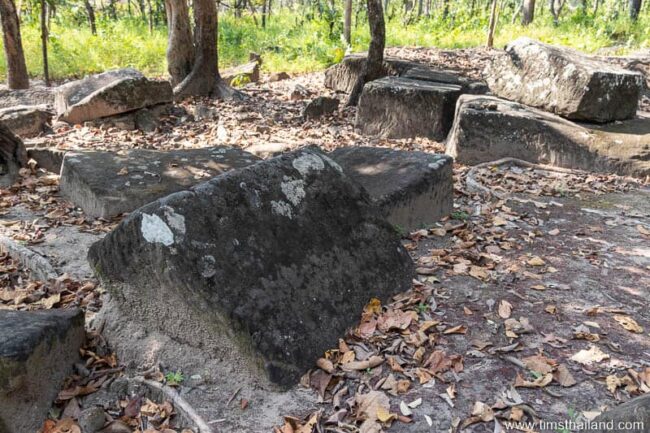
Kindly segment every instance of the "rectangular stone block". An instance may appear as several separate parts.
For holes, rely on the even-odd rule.
[[[441,218],[450,214],[453,208],[453,173],[452,169],[453,159],[446,155],[413,152],[371,147],[349,147],[335,150],[330,156],[341,166],[347,175],[362,185],[369,193],[389,222],[403,231],[411,231],[430,226]]]

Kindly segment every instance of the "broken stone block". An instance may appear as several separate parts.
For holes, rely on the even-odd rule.
[[[325,87],[337,91],[348,93],[352,91],[357,80],[363,73],[367,56],[366,54],[362,53],[345,56],[341,62],[328,68],[325,72]],[[420,64],[405,60],[391,57],[384,57],[384,76],[397,76],[401,75],[407,70],[417,66],[422,66]]]
[[[248,166],[260,160],[256,156],[236,148],[217,147],[199,149],[181,150],[165,152],[161,151],[134,149],[123,155],[106,152],[69,152],[65,155],[61,171],[60,188],[62,195],[79,207],[88,215],[94,217],[109,218],[125,212],[130,212],[157,199],[178,191],[185,190],[194,185],[231,170]]]
[[[14,135],[10,129],[0,122],[0,187],[9,187],[15,182],[19,175],[19,170],[27,164],[27,155],[25,147],[21,139]]]
[[[489,93],[489,88],[485,82],[470,79],[459,74],[457,72],[444,70],[435,70],[425,66],[418,66],[409,69],[400,75],[402,77],[422,81],[427,81],[437,83],[451,84],[461,86],[461,94],[484,94]]]
[[[291,387],[356,321],[370,297],[386,300],[390,295],[410,288],[413,271],[413,264],[396,231],[382,218],[365,190],[346,176],[335,162],[314,148],[306,148],[216,177],[189,190],[173,194],[137,210],[89,250],[89,261],[118,307],[120,321],[106,321],[104,332],[110,342],[116,341],[118,357],[142,366],[141,361],[131,358],[146,355],[150,360],[163,353],[171,355],[164,362],[169,368],[220,380],[223,375],[247,382],[254,381],[262,386]],[[121,330],[131,322],[138,323],[140,329],[161,332],[189,347],[186,351],[169,353],[158,337],[134,351],[120,344]],[[196,357],[184,355],[197,348]]]
[[[339,164],[347,175],[362,185],[377,204],[388,221],[402,231],[412,231],[429,226],[441,218],[450,214],[453,206],[453,185],[452,158],[446,155],[394,150],[374,147],[349,147],[336,149],[329,156]]]
[[[355,127],[361,134],[377,136],[383,138],[403,138],[424,137],[439,141],[444,140],[453,122],[454,111],[456,102],[461,92],[461,87],[457,85],[420,81],[405,78],[393,77],[385,77],[365,85],[359,101]]]
[[[329,97],[325,97],[321,96],[309,102],[303,111],[303,118],[308,119],[312,119],[320,117],[324,115],[333,113],[337,110],[340,103],[338,99]]]
[[[226,83],[233,86],[244,85],[244,84],[258,82],[260,78],[260,61],[253,61],[248,63],[227,69],[221,72],[221,76]]]
[[[539,163],[598,172],[607,172],[640,177],[650,175],[650,116],[642,115],[635,119],[606,125],[580,124],[572,122],[555,115],[517,103],[490,96],[462,95],[459,100],[454,124],[447,140],[446,151],[459,163],[472,165],[508,157]]]
[[[0,120],[15,134],[22,137],[30,137],[35,136],[45,131],[52,118],[52,114],[46,105],[30,106],[23,105],[0,109]]]
[[[0,310],[0,431],[10,433],[22,433],[39,431],[64,380],[72,371],[73,364],[79,360],[79,350],[84,340],[84,316],[82,311],[77,309],[65,310],[27,311]]]
[[[68,152],[62,149],[43,147],[32,147],[27,149],[27,157],[36,161],[38,167],[50,172],[59,174],[62,164],[64,155]]]
[[[278,72],[270,75],[269,80],[269,82],[277,82],[289,79],[292,77],[287,73],[285,72]]]
[[[650,394],[643,394],[604,412],[596,417],[590,424],[586,430],[589,433],[608,433],[622,431],[633,433],[647,433],[650,422]]]
[[[639,100],[643,87],[643,76],[639,73],[613,66],[570,49],[552,46],[527,38],[521,38],[509,43],[503,55],[495,56],[486,69],[486,80],[492,92],[497,96],[551,112],[569,119],[602,123],[633,118],[636,114]]]
[[[55,107],[59,120],[71,123],[80,124],[87,121],[124,113],[159,104],[171,103],[174,99],[170,82],[149,80],[136,70],[127,68],[90,76],[83,79],[65,84],[57,88]]]

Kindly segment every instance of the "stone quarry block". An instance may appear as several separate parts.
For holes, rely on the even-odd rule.
[[[338,339],[356,320],[371,296],[382,299],[410,287],[414,267],[396,232],[378,213],[366,191],[345,175],[337,164],[314,148],[306,148],[216,177],[189,190],[170,195],[132,213],[101,241],[91,247],[88,259],[119,308],[120,321],[141,323],[141,329],[155,329],[194,348],[200,348],[203,359],[186,360],[176,354],[163,362],[171,368],[190,362],[202,364],[217,362],[219,366],[210,373],[219,377],[221,369],[229,369],[236,376],[252,377],[264,386],[275,384],[286,387],[296,384],[301,376],[328,349],[336,346]],[[152,344],[158,347],[139,347],[136,356],[147,352],[151,358],[164,349],[156,340]],[[118,334],[120,323],[107,323],[106,336]],[[118,349],[118,356],[129,355]]]
[[[27,148],[27,157],[36,161],[38,167],[50,172],[60,174],[64,156],[68,151],[63,149],[44,147],[31,147]]]
[[[420,81],[405,78],[393,77],[385,77],[365,85],[359,101],[355,127],[362,134],[378,136],[382,138],[403,138],[424,137],[439,141],[444,140],[453,122],[453,118],[456,102],[461,93],[461,87],[457,85]]]
[[[35,136],[45,131],[52,118],[53,114],[46,105],[40,105],[34,106],[23,105],[0,109],[0,121],[4,123],[13,133],[22,137],[30,137]]]
[[[312,119],[320,117],[324,115],[333,113],[338,109],[339,105],[339,100],[335,98],[327,97],[320,96],[309,102],[306,106],[303,111],[303,118],[308,119]]]
[[[15,182],[19,175],[19,170],[27,164],[27,155],[25,146],[20,138],[16,137],[9,128],[0,121],[0,187],[9,187]]]
[[[330,155],[343,169],[346,174],[364,187],[377,204],[388,221],[401,230],[412,231],[429,226],[441,218],[450,214],[453,207],[453,174],[452,169],[453,159],[446,155],[438,155],[421,152],[413,152],[371,147],[349,147],[336,149]]]
[[[363,72],[367,55],[363,53],[345,56],[341,62],[328,68],[325,72],[325,86],[333,90],[348,93],[352,91],[357,80]],[[384,71],[386,76],[399,76],[409,69],[422,65],[405,60],[392,57],[384,57]]]
[[[489,96],[462,95],[459,100],[454,125],[447,140],[446,151],[459,163],[472,165],[508,157],[517,158],[531,162],[599,172],[607,172],[642,177],[650,175],[650,116],[642,115],[635,119],[607,125],[579,124],[569,121],[558,116],[517,103]]]
[[[129,212],[166,195],[183,190],[230,170],[248,166],[260,160],[256,156],[236,148],[220,147],[172,151],[167,152],[135,149],[123,155],[106,152],[69,152],[65,155],[61,169],[60,188],[62,195],[81,208],[88,215],[94,217],[109,218],[125,212]]]
[[[83,79],[65,84],[57,88],[55,99],[55,107],[59,120],[71,123],[78,123],[124,113],[159,104],[172,103],[173,95],[171,84],[166,81],[158,81],[150,80],[134,69],[127,68],[90,76]]]
[[[589,57],[571,49],[555,47],[527,38],[520,38],[510,43],[503,55],[495,56],[486,69],[486,80],[492,92],[497,96],[548,111],[569,119],[602,123],[633,118],[636,114],[639,100],[643,87],[643,76],[639,73],[616,67]]]
[[[622,431],[633,433],[647,433],[650,422],[650,394],[644,394],[612,408],[597,416],[585,430],[589,433],[608,433]]]
[[[74,363],[78,361],[80,348],[85,338],[83,311],[76,309],[69,310],[25,311],[0,310],[0,431],[10,433],[22,433],[39,431],[59,391],[65,377],[70,374]]]
[[[489,88],[485,82],[478,80],[472,80],[454,71],[448,70],[435,70],[425,66],[417,66],[407,70],[400,75],[402,77],[421,81],[425,81],[437,83],[451,84],[461,86],[461,94],[485,94],[489,93]]]

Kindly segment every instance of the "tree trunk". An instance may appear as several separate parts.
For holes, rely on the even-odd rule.
[[[344,17],[344,38],[347,44],[347,45],[351,45],[351,38],[352,16],[352,0],[345,0]]]
[[[0,0],[0,17],[2,24],[4,48],[7,65],[7,81],[10,89],[25,89],[29,87],[29,81],[22,44],[18,17],[13,0]]]
[[[262,19],[261,17],[262,24],[262,28],[265,29],[266,28],[267,10],[267,1],[265,0],[263,0],[262,9]]]
[[[532,23],[534,19],[535,5],[535,0],[524,0],[523,4],[522,25],[526,26]]]
[[[84,4],[88,17],[89,23],[91,30],[92,34],[95,35],[97,34],[96,25],[96,20],[95,16],[94,9],[89,0],[84,0]],[[129,5],[130,7],[130,3],[129,1]]]
[[[43,69],[45,84],[48,88],[50,85],[49,69],[48,54],[48,49],[47,45],[48,39],[47,14],[47,4],[46,0],[41,0],[41,12],[40,16],[41,36],[42,49],[43,65]]]
[[[357,104],[365,83],[380,78],[383,74],[383,65],[385,42],[386,37],[384,16],[381,0],[367,0],[368,16],[371,38],[368,54],[363,73],[356,82],[347,102],[347,106],[356,106]]]
[[[194,11],[196,51],[194,64],[190,74],[174,89],[175,97],[180,98],[191,96],[213,96],[221,98],[234,96],[238,93],[222,80],[218,70],[218,52],[217,48],[218,18],[215,0],[194,0]]]
[[[148,19],[149,33],[153,35],[153,26],[154,22],[153,11],[151,0],[147,0],[148,15]]]
[[[494,35],[496,26],[497,16],[497,0],[493,0],[492,3],[490,17],[488,32],[487,43],[487,48],[493,48],[494,42]]]
[[[191,72],[194,61],[194,47],[190,22],[187,0],[165,0],[165,6],[167,15],[168,29],[168,45],[166,54],[168,66],[168,71],[171,77],[172,86],[175,86],[182,82]]]
[[[633,21],[637,21],[641,8],[642,4],[642,0],[629,0],[630,17]]]

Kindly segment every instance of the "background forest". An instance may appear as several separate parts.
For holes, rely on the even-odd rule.
[[[223,67],[246,62],[250,51],[260,53],[264,59],[263,68],[268,71],[303,72],[321,69],[340,60],[346,52],[367,50],[369,39],[365,2],[352,0],[350,44],[346,40],[344,26],[346,0],[289,1],[285,0],[236,0],[219,4],[219,63]],[[166,75],[167,27],[164,0],[45,0],[50,76],[55,79],[81,76],[113,68],[131,66],[151,75]],[[526,35],[546,42],[574,47],[589,52],[603,51],[609,54],[622,54],[650,46],[650,2],[644,2],[635,20],[633,9],[638,0],[537,0],[499,0],[495,46],[500,46],[517,37]],[[454,48],[481,46],[485,44],[491,0],[384,0],[387,46],[431,46]],[[42,76],[41,33],[41,0],[17,0],[16,5],[20,15],[23,44],[29,74],[34,77]],[[529,25],[522,24],[525,8],[534,6],[534,17]],[[0,49],[0,80],[4,80],[7,71],[4,55]]]

